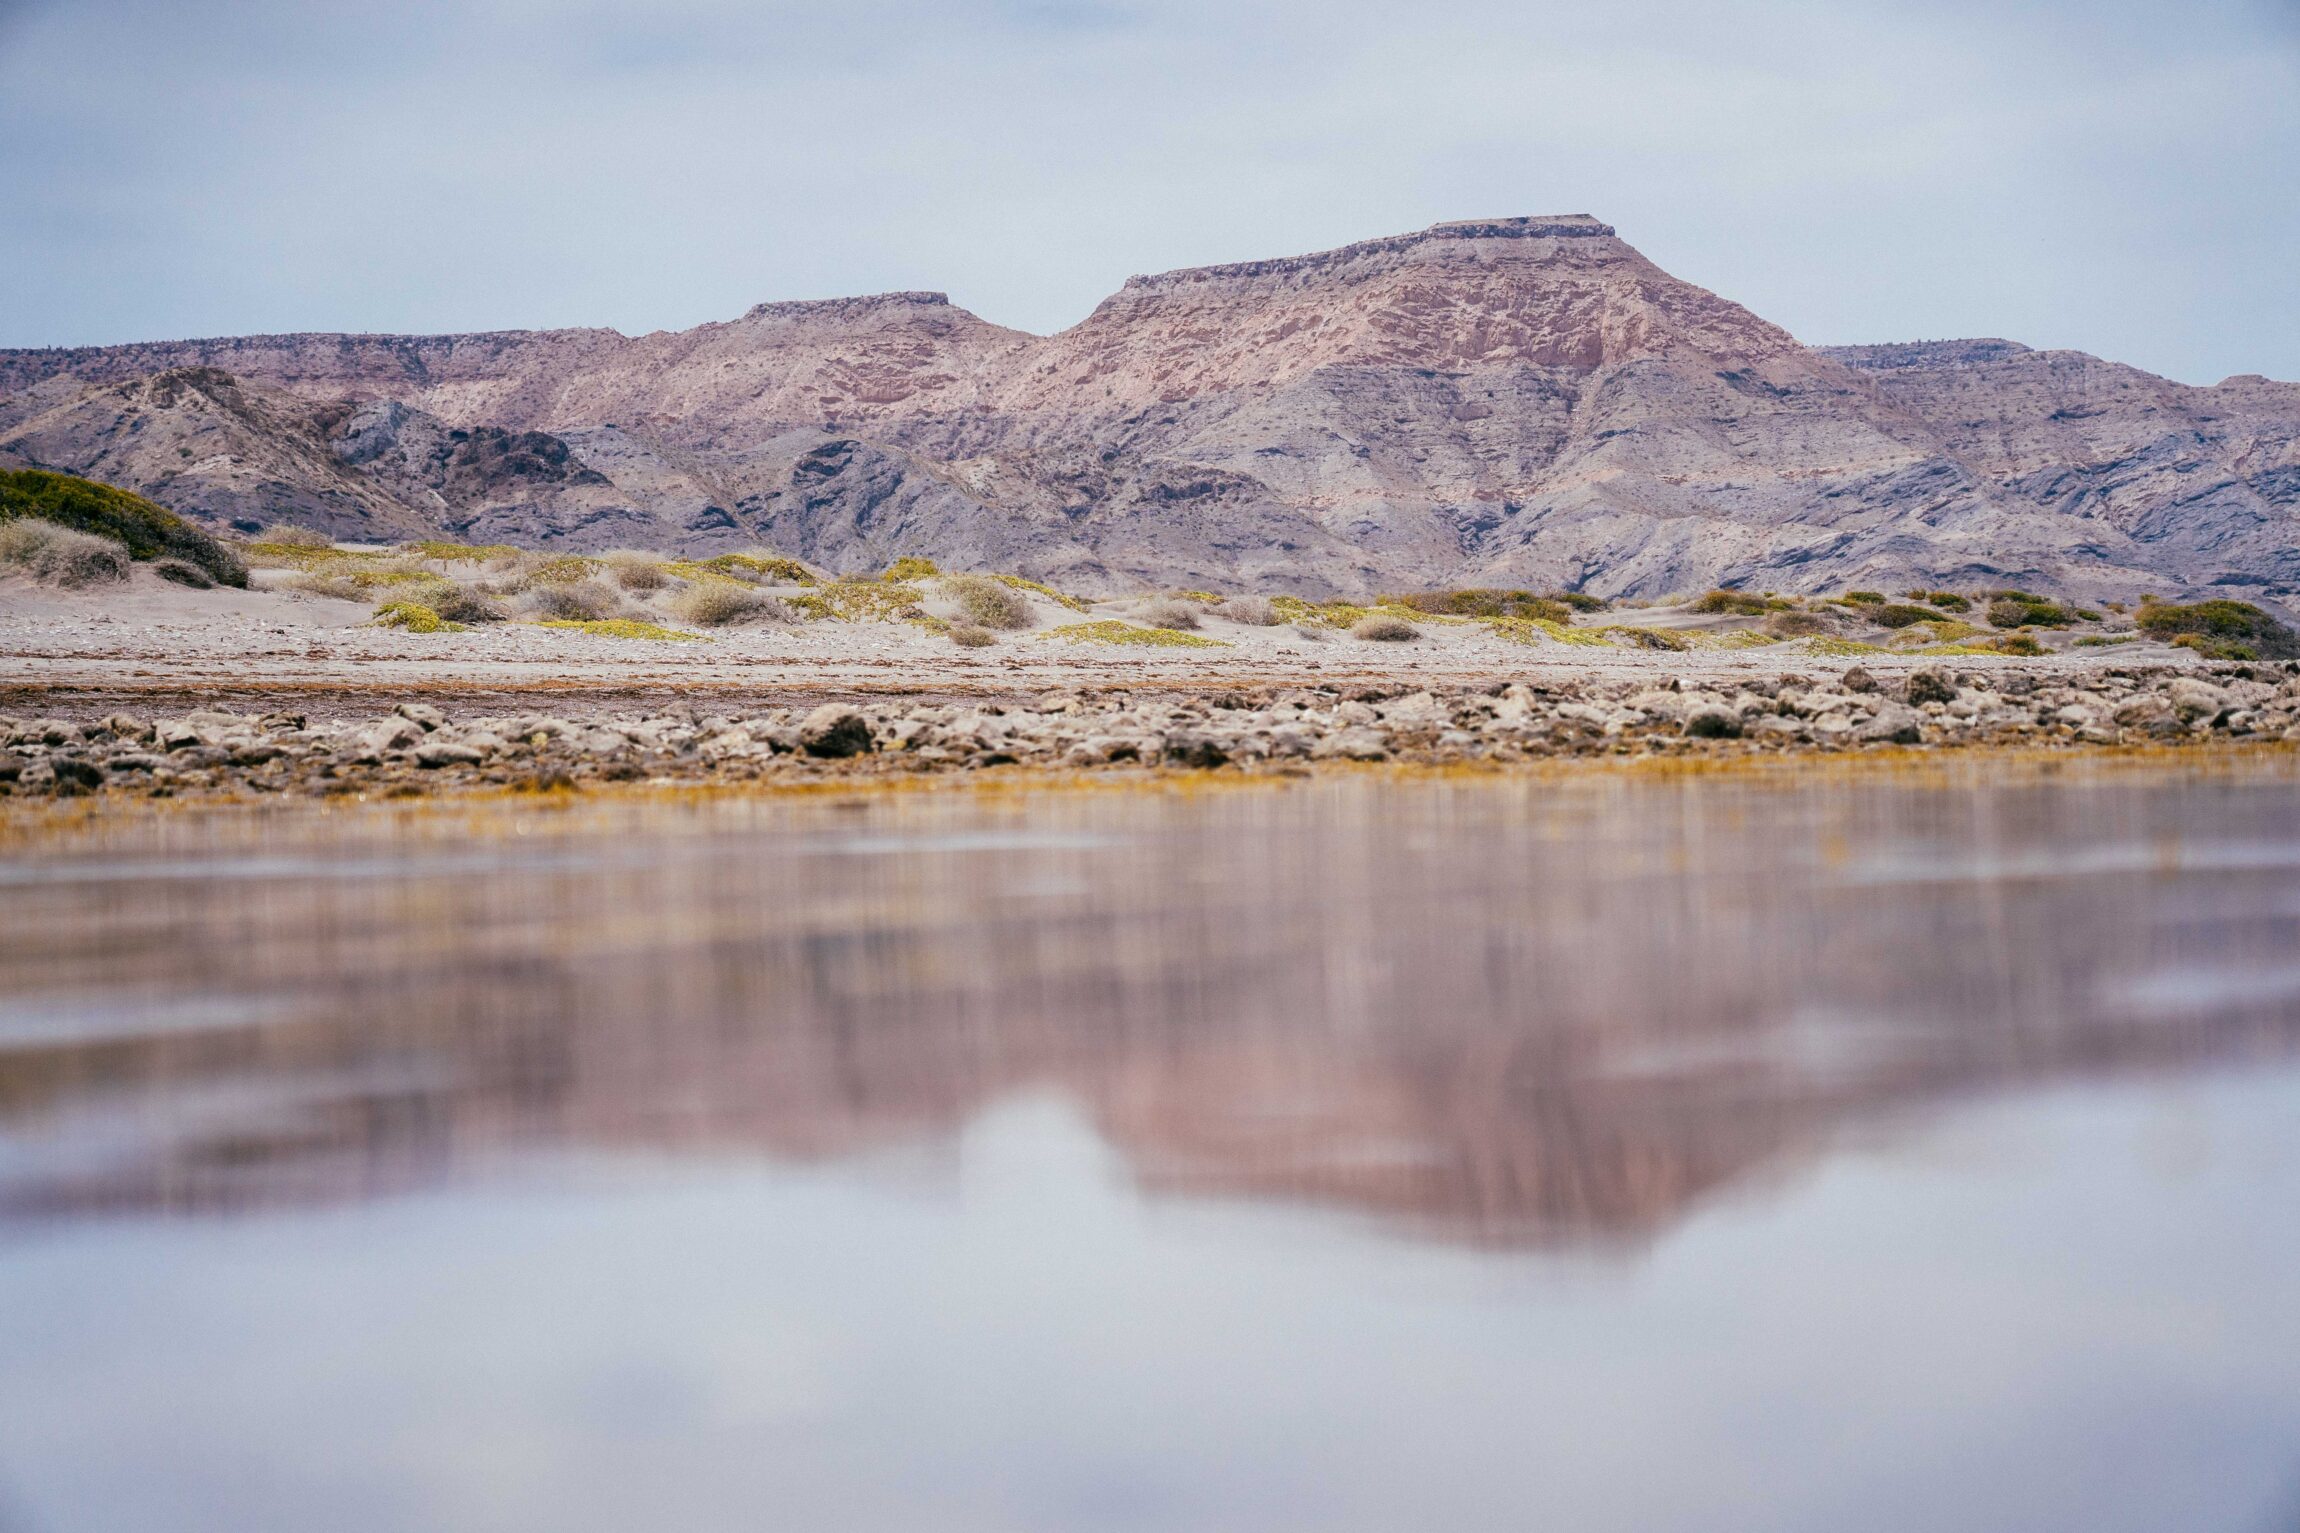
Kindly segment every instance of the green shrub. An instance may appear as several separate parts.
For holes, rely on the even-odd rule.
[[[1464,588],[1379,597],[1380,603],[1438,616],[1454,616],[1483,619],[1512,618],[1570,622],[1575,607],[1557,599],[1535,595],[1532,591],[1483,588]]]
[[[2178,643],[2184,636],[2244,647],[2253,652],[2246,656],[2212,656],[2216,658],[2289,658],[2300,653],[2300,644],[2293,632],[2264,610],[2251,604],[2227,599],[2211,599],[2190,604],[2165,603],[2145,597],[2134,621],[2143,632]],[[2197,644],[2190,644],[2201,653],[2210,653]]]
[[[933,577],[940,573],[937,564],[930,559],[914,556],[899,557],[885,569],[879,579],[888,583],[910,582]]]
[[[660,641],[712,642],[696,634],[668,628],[648,621],[625,618],[602,620],[546,620],[537,625],[550,629],[578,631],[598,637]]]
[[[1689,604],[1689,611],[1706,614],[1730,614],[1744,616],[1761,616],[1771,612],[1786,610],[1793,604],[1780,598],[1734,590],[1720,588],[1711,590]]]
[[[1928,607],[1906,604],[1885,604],[1868,613],[1870,620],[1888,628],[1900,629],[1919,623],[1939,620],[1940,616],[1938,612]]]
[[[1066,642],[1085,642],[1132,646],[1165,647],[1226,647],[1222,642],[1197,634],[1165,629],[1150,628],[1115,620],[1106,619],[1084,623],[1060,626],[1045,632],[1043,637]]]
[[[1797,610],[1786,610],[1770,615],[1763,626],[1765,632],[1779,639],[1790,639],[1824,634],[1830,631],[1828,621],[1816,613]]]
[[[1970,611],[1972,604],[1966,597],[1953,592],[1937,590],[1923,593],[1921,599],[1935,608],[1952,613],[1964,613]]]
[[[1848,603],[1863,605],[1881,605],[1887,600],[1882,592],[1864,590],[1848,591],[1842,600]]]
[[[1559,602],[1579,613],[1592,613],[1606,611],[1609,605],[1606,600],[1587,593],[1567,591],[1553,591],[1546,594],[1547,599]]]
[[[38,470],[0,471],[0,524],[31,517],[71,530],[111,540],[141,561],[172,555],[196,565],[218,583],[238,587],[247,586],[247,569],[229,549],[171,512],[142,497],[95,481]]]

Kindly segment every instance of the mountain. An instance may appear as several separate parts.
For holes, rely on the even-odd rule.
[[[1154,584],[1340,592],[1465,583],[1558,586],[1633,597],[1726,584],[1789,590],[2013,582],[2107,596],[2221,585],[2268,597],[2300,590],[2300,386],[2247,377],[2194,389],[2094,358],[1988,341],[1814,349],[1739,306],[1664,273],[1593,217],[1460,222],[1313,255],[1135,277],[1071,330],[1043,338],[991,325],[930,292],[760,306],[733,321],[635,337],[597,329],[425,337],[297,335],[0,353],[0,459],[107,477],[212,524],[300,521],[343,535],[402,536],[410,530],[589,549],[620,544],[703,550],[763,542],[843,570],[875,569],[902,552],[1093,587]]]

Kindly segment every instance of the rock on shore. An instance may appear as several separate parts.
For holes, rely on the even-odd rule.
[[[703,716],[694,710],[576,719],[541,713],[451,719],[435,705],[409,700],[384,717],[319,720],[292,711],[252,715],[213,710],[154,718],[117,714],[91,721],[0,717],[0,795],[417,792],[455,787],[547,788],[620,781],[702,782],[963,770],[1005,765],[1084,770],[1171,768],[1259,770],[1333,762],[1502,763],[1560,757],[1663,753],[1827,752],[1871,747],[2086,746],[2186,742],[2300,742],[2300,665],[2094,672],[1924,670],[1886,680],[1857,667],[1838,674],[1754,677],[1730,693],[1664,683],[1592,679],[1437,691],[1396,686],[1275,688],[1201,693],[1064,692],[972,707],[865,701]]]

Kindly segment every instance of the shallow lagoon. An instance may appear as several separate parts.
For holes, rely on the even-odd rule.
[[[1483,780],[1366,776],[1247,788],[781,797],[598,796],[563,805],[376,806],[128,815],[15,838],[0,859],[0,1529],[29,1529],[1523,1529],[2285,1529],[2300,1502],[2300,784],[2277,760],[2235,769],[1553,775]]]

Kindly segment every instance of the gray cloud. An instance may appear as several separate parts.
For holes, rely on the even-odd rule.
[[[1821,342],[1986,333],[2091,350],[2194,380],[2245,370],[2299,377],[2300,39],[2288,0],[2202,0],[2175,13],[2133,0],[2007,8],[1975,0],[1554,3],[1176,0],[860,0],[835,7],[666,0],[648,6],[489,0],[373,8],[282,0],[0,4],[0,292],[0,344],[44,344],[294,328],[437,329],[588,323],[642,331],[730,315],[761,299],[934,286],[994,320],[1041,331],[1074,322],[1132,271],[1301,251],[1457,217],[1510,212],[1595,211],[1663,264]]]

